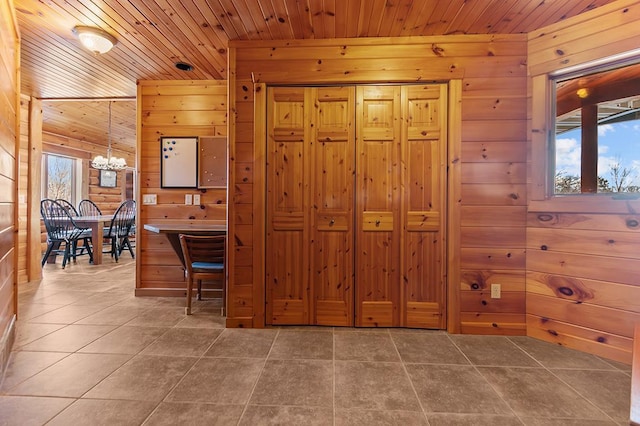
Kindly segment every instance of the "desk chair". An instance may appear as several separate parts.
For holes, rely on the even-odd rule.
[[[193,282],[197,280],[197,288],[198,300],[201,300],[202,286],[202,280],[221,280],[222,305],[221,314],[225,315],[226,297],[225,251],[226,237],[222,235],[214,236],[201,236],[181,234],[179,236],[187,277],[186,307],[185,309],[186,315],[191,315],[191,305]]]

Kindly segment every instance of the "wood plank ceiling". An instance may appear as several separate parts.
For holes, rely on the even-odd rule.
[[[614,1],[609,0],[268,0],[92,0],[14,0],[21,34],[21,93],[44,100],[44,130],[63,135],[107,144],[106,105],[101,105],[100,98],[135,98],[137,80],[195,79],[225,79],[227,72],[227,46],[229,40],[315,39],[351,37],[385,37],[460,34],[503,34],[526,33]],[[100,27],[115,36],[119,41],[111,52],[98,56],[82,48],[71,30],[76,24]],[[127,101],[114,108],[113,139],[124,146],[135,147],[135,102]],[[187,62],[195,68],[191,71],[181,71],[174,66],[178,62]],[[68,98],[88,99],[92,102],[63,101]]]

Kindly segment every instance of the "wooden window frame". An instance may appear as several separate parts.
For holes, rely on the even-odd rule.
[[[627,214],[636,214],[640,209],[640,199],[622,196],[618,193],[578,194],[564,195],[554,194],[555,156],[555,104],[554,87],[558,75],[566,74],[560,70],[556,72],[538,75],[531,78],[531,128],[530,139],[531,147],[530,168],[529,211],[533,212]],[[606,65],[607,60],[600,60],[599,64]],[[583,65],[584,70],[590,67]]]

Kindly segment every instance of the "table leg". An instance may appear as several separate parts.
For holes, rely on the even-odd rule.
[[[92,235],[93,249],[93,265],[100,265],[102,262],[103,252],[102,254],[103,244],[103,224],[99,222],[91,224]]]

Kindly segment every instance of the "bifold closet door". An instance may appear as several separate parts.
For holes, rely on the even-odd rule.
[[[356,220],[356,326],[394,326],[428,328],[445,328],[445,233],[444,212],[446,188],[446,85],[427,85],[385,86],[361,86],[357,88]]]
[[[355,99],[353,87],[299,88],[274,88],[268,88],[267,188],[266,295],[267,324],[303,324],[349,326],[353,325],[353,280],[354,270],[353,229],[354,153],[355,133],[353,125]]]
[[[402,314],[402,326],[421,328],[446,328],[446,281],[445,276],[446,224],[445,220],[447,147],[447,85],[443,84],[427,85],[409,85],[402,88],[402,100],[403,134],[401,146],[402,218],[401,264]]]
[[[349,326],[445,328],[445,228],[444,215],[446,188],[446,85],[431,85],[286,88],[268,88],[267,153],[266,308],[268,324],[303,324]]]
[[[353,215],[354,195],[354,166],[355,133],[353,126],[355,111],[355,87],[325,87],[310,89],[314,100],[311,124],[311,173],[312,203],[310,207],[311,221],[311,235],[310,276],[314,325],[354,326],[353,298],[354,294],[353,282],[354,278],[354,219]]]
[[[402,228],[400,218],[401,197],[400,174],[401,110],[401,86],[357,86],[357,108],[356,112],[357,142],[356,192],[358,201],[356,207],[356,305],[356,326],[388,327],[400,325],[401,308],[400,268],[400,245]]]
[[[310,137],[309,125],[310,107],[309,102],[304,101],[309,92],[302,88],[268,88],[267,126],[267,216],[266,255],[266,324],[310,324],[309,284],[309,262],[310,218],[308,212],[310,201],[309,181],[310,177],[310,145],[306,143]]]

